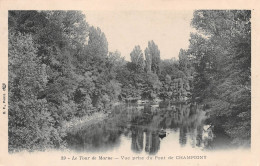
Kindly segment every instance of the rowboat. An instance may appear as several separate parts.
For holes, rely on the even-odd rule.
[[[159,137],[162,138],[166,137],[166,131],[165,130],[161,129],[158,134],[159,134]]]

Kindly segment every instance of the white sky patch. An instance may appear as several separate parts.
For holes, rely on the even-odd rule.
[[[189,11],[83,11],[86,15],[86,20],[89,24],[100,28],[105,34],[107,38],[109,45],[109,51],[113,51],[117,50],[121,52],[121,55],[125,57],[127,61],[130,60],[130,53],[136,45],[140,45],[143,53],[148,44],[148,41],[153,40],[158,46],[160,50],[161,55],[161,59],[169,59],[174,57],[178,58],[179,51],[181,48],[188,49],[190,32],[194,32],[195,31],[190,25],[191,20],[193,15],[193,11]]]

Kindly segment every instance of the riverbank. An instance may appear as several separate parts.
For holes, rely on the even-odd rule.
[[[104,120],[108,115],[107,113],[101,112],[96,112],[91,115],[92,116],[86,115],[82,117],[75,117],[69,121],[65,121],[62,126],[64,126],[63,127],[67,133],[70,132],[76,131],[84,127],[92,125]]]
[[[107,118],[111,110],[113,110],[114,107],[119,105],[123,103],[120,102],[114,102],[109,110],[110,111],[106,111],[94,112],[94,113],[90,115],[86,115],[82,117],[75,117],[68,121],[63,122],[62,126],[63,128],[66,132],[67,133],[74,131],[76,131],[83,128],[83,127],[87,127],[91,125],[96,124],[102,121]]]

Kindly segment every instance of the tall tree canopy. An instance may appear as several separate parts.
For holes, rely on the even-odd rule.
[[[145,54],[147,63],[147,65],[150,65],[150,61],[151,59],[151,71],[154,73],[159,74],[160,72],[160,51],[158,47],[154,42],[153,40],[148,42],[148,46],[145,50]],[[148,67],[148,71],[149,69],[150,67]]]
[[[143,71],[145,66],[144,67],[145,63],[144,65],[144,59],[142,51],[139,45],[137,46],[135,46],[135,47],[131,53],[130,52],[131,61],[134,65],[135,64],[137,70],[139,71]]]

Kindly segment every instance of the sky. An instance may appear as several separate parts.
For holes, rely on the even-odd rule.
[[[178,55],[181,48],[185,49],[188,48],[190,32],[196,31],[190,26],[190,23],[193,15],[193,11],[185,11],[181,10],[179,11],[82,11],[86,16],[86,20],[89,24],[93,26],[98,27],[104,32],[108,41],[109,46],[109,51],[114,51],[118,50],[121,54],[126,60],[130,60],[130,54],[133,49],[136,45],[140,45],[143,52],[148,45],[148,41],[153,40],[157,44],[160,51],[161,59],[169,59],[174,57],[178,59]]]

